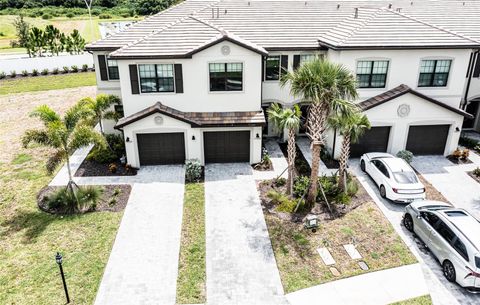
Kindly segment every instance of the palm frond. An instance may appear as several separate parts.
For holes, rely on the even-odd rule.
[[[118,112],[114,111],[108,111],[103,114],[103,118],[106,119],[118,121],[121,117],[121,116]]]
[[[38,118],[46,125],[52,122],[60,120],[60,116],[53,110],[48,106],[46,105],[40,105],[32,112],[30,114],[31,117],[36,117]]]
[[[73,131],[71,135],[70,140],[68,144],[68,151],[72,152],[82,147],[87,146],[93,144],[103,148],[107,146],[106,141],[104,137],[98,132],[94,130],[91,126],[83,125],[78,125]]]
[[[46,169],[48,173],[48,174],[52,174],[65,159],[67,157],[64,150],[57,150],[51,155],[47,161],[46,165]]]
[[[26,148],[31,142],[36,143],[45,146],[52,146],[48,132],[45,130],[38,130],[30,129],[32,130],[27,130],[22,137],[21,141],[24,148]]]
[[[270,106],[270,107],[267,111],[269,119],[271,120],[275,127],[279,131],[283,131],[284,128],[292,129],[296,129],[300,126],[300,122],[301,112],[299,107],[296,104],[293,109],[288,108],[284,109],[279,104],[275,103]]]
[[[64,118],[64,123],[67,129],[70,130],[74,129],[78,122],[83,119],[86,119],[95,115],[94,111],[88,106],[88,100],[86,99],[83,99],[66,111]]]

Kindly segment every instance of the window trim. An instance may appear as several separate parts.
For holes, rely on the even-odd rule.
[[[417,88],[442,89],[448,89],[449,86],[450,76],[451,71],[454,64],[454,58],[448,57],[427,57],[425,58],[420,58],[420,61],[418,66],[417,83]],[[431,86],[433,85],[425,86],[420,86],[420,82],[421,66],[422,61],[435,61],[433,76],[435,75],[435,71],[436,65],[438,60],[449,60],[450,62],[449,72],[448,73],[445,85],[443,86]],[[432,76],[432,84],[433,82],[434,76],[433,78]]]
[[[372,65],[370,69],[369,78],[369,86],[365,87],[362,87],[358,86],[358,89],[382,89],[387,88],[387,85],[389,76],[389,72],[391,63],[391,59],[387,58],[360,58],[355,61],[355,78],[357,81],[357,75],[358,75],[357,71],[359,62],[372,62]],[[385,75],[385,82],[384,86],[380,87],[375,87],[371,86],[372,80],[373,70],[374,66],[374,62],[381,62],[379,61],[383,61],[387,62],[387,69]],[[360,75],[364,75],[366,74],[362,74]],[[357,83],[358,85],[358,80]]]
[[[107,74],[108,81],[120,81],[120,73],[118,63],[118,60],[113,59],[109,59],[109,58],[106,54],[105,58],[106,62],[106,66]],[[118,78],[112,79],[110,76],[110,67],[108,63],[110,60],[115,61],[117,62],[117,67],[116,65],[118,76]]]
[[[223,60],[220,60],[216,61],[211,61],[207,62],[207,73],[208,77],[207,90],[209,94],[226,94],[239,93],[243,93],[245,90],[245,65],[244,61],[238,60],[239,61],[231,60],[227,61]],[[210,90],[211,86],[210,81],[210,64],[242,64],[242,90],[234,90],[214,91]]]
[[[149,63],[136,63],[137,69],[138,80],[139,90],[139,94],[176,94],[175,67],[175,63],[171,62],[171,63],[167,62],[155,63],[147,62]],[[140,66],[142,65],[154,65],[155,67],[155,75],[156,75],[155,79],[158,80],[157,69],[157,65],[170,65],[172,66],[173,76],[173,90],[171,91],[156,91],[146,92],[142,91],[142,88],[140,72]],[[158,88],[158,84],[157,82],[157,86]]]
[[[282,60],[281,58],[283,54],[273,54],[271,55],[266,57],[265,60],[263,75],[264,75],[263,77],[265,82],[279,82],[281,77],[282,67]],[[278,72],[279,78],[277,79],[267,79],[266,75],[267,65],[267,61],[269,57],[278,57],[278,67],[279,65]]]

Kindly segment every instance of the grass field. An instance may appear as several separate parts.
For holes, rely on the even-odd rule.
[[[80,73],[75,73],[56,75],[29,77],[23,77],[11,78],[0,80],[0,95],[28,92],[40,91],[69,88],[87,86],[94,86],[96,83],[95,72],[78,72]]]
[[[50,215],[40,211],[36,205],[36,193],[50,181],[51,177],[46,174],[45,163],[49,150],[44,148],[35,148],[23,149],[19,144],[20,136],[26,129],[39,126],[37,120],[28,116],[29,112],[46,100],[52,107],[63,111],[83,96],[78,96],[77,92],[93,94],[95,90],[71,89],[73,91],[50,92],[44,98],[38,94],[25,94],[20,105],[5,97],[0,97],[0,149],[1,153],[0,162],[0,304],[19,305],[56,305],[65,304],[63,288],[54,256],[58,250],[64,257],[64,269],[73,305],[92,305],[93,301],[123,213],[103,212],[91,213],[83,215],[62,217]]]
[[[177,284],[177,295],[176,304],[196,304],[205,303],[205,281],[206,277],[205,254],[206,249],[205,240],[204,186],[203,183],[190,183],[185,186],[184,210],[183,217],[179,269]]]
[[[432,305],[433,303],[430,296],[429,295],[425,295],[425,296],[418,297],[416,298],[410,299],[403,301],[390,304],[391,305]]]

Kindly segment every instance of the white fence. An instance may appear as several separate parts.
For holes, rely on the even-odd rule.
[[[80,70],[83,64],[87,64],[89,68],[93,67],[93,58],[92,54],[86,52],[79,55],[62,54],[58,56],[36,57],[29,58],[27,54],[15,55],[6,55],[0,56],[0,73],[5,72],[8,76],[13,71],[20,75],[23,70],[30,72],[36,68],[40,74],[41,70],[47,69],[51,71],[55,68],[62,70],[64,66],[70,67],[75,64]]]

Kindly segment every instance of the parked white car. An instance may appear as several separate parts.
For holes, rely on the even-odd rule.
[[[419,180],[416,174],[409,164],[402,159],[387,153],[367,153],[361,156],[360,164],[362,171],[366,172],[375,182],[379,188],[380,194],[383,197],[399,203],[410,203],[416,200],[421,200],[425,199],[425,187]]]
[[[446,203],[435,201],[424,200],[414,202],[406,207],[403,222],[406,228],[410,231],[415,233],[426,245],[438,260],[442,266],[445,277],[452,282],[456,282],[461,286],[476,291],[480,291],[480,222],[473,216],[465,210],[455,208]]]

